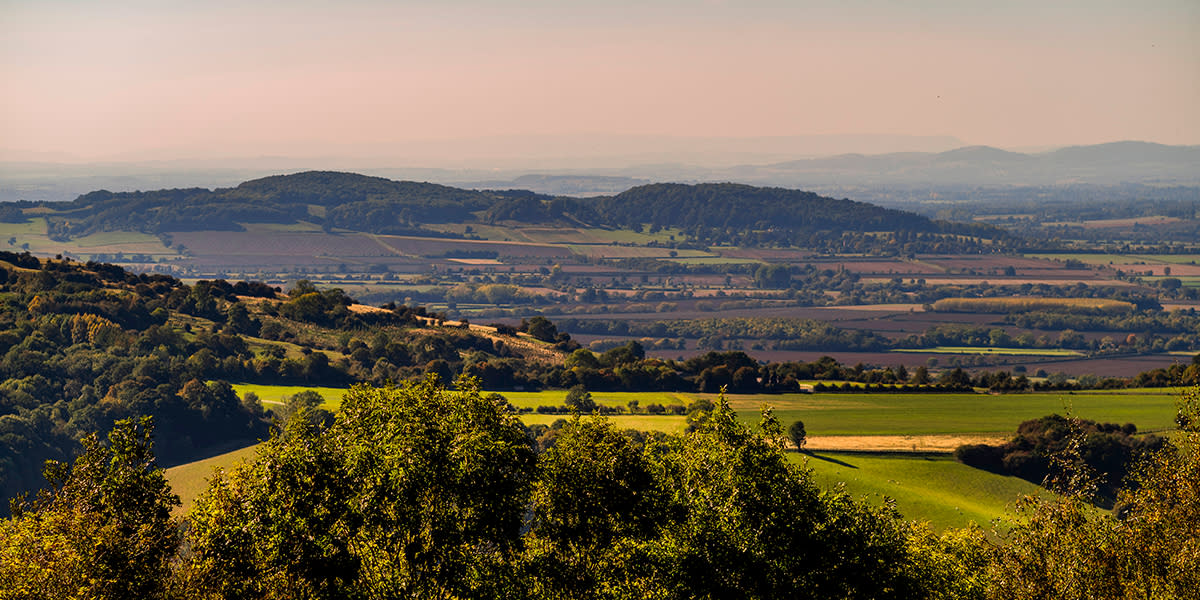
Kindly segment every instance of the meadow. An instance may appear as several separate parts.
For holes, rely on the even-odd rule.
[[[882,503],[885,497],[895,500],[896,507],[906,520],[927,521],[936,530],[968,526],[972,523],[1004,529],[1004,516],[1013,517],[1013,505],[1020,497],[1047,492],[1030,482],[1014,477],[999,475],[960,464],[949,456],[925,455],[872,455],[868,454],[819,452],[814,454],[788,453],[792,460],[806,464],[820,488],[831,489],[841,486],[849,494],[876,504]]]

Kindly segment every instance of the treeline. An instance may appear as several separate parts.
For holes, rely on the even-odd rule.
[[[1085,480],[1069,470],[1057,472],[1059,498],[1023,500],[1027,518],[1014,521],[1004,537],[990,539],[978,528],[937,533],[904,519],[888,504],[874,508],[838,490],[819,490],[808,470],[787,459],[783,426],[766,409],[756,430],[740,425],[723,398],[698,415],[692,432],[674,435],[619,432],[609,421],[573,418],[540,445],[503,402],[465,383],[454,393],[427,381],[398,388],[353,388],[331,423],[312,419],[303,408],[246,463],[214,477],[182,524],[169,516],[179,502],[154,462],[149,421],[124,421],[113,430],[106,445],[91,438],[75,465],[51,465],[52,489],[0,522],[0,588],[6,597],[283,598],[727,598],[1016,599],[1039,598],[1195,598],[1200,579],[1194,562],[1200,554],[1200,415],[1194,390],[1181,401],[1179,441],[1149,454],[1118,494],[1119,515],[1095,511]]]
[[[818,320],[766,317],[672,320],[655,321],[643,320],[560,318],[557,323],[564,330],[578,334],[666,339],[678,338],[695,339],[700,348],[722,349],[729,346],[746,345],[755,350],[850,351],[874,352],[895,349],[922,349],[950,346],[985,348],[1072,349],[1096,354],[1143,353],[1200,349],[1200,335],[1186,332],[1171,336],[1157,333],[1141,333],[1115,337],[1090,338],[1073,329],[1059,329],[1056,334],[1031,332],[1010,333],[1003,328],[950,324],[935,325],[923,332],[893,339],[861,329],[844,329]]]
[[[1132,303],[1104,298],[1056,298],[1034,297],[1008,297],[1006,298],[947,298],[938,300],[931,305],[932,310],[942,312],[991,313],[1022,313],[1032,311],[1052,311],[1060,313],[1090,315],[1111,315],[1128,313],[1136,309]]]
[[[714,337],[765,340],[786,340],[787,349],[801,350],[876,351],[892,347],[892,342],[887,338],[867,331],[839,328],[826,322],[808,319],[764,318],[686,319],[655,321],[562,318],[557,321],[561,329],[579,334],[649,337],[681,337],[695,339]]]

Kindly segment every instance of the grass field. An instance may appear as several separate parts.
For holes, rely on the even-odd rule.
[[[879,455],[822,452],[806,458],[818,486],[828,489],[843,484],[847,493],[874,503],[882,503],[884,496],[895,499],[897,507],[905,519],[929,522],[935,529],[942,530],[977,523],[987,528],[993,521],[1006,515],[1015,501],[1024,496],[1038,493],[1042,489],[1026,480],[999,475],[962,465],[949,456]],[[788,457],[798,461],[805,460],[804,454],[792,453]]]
[[[892,352],[907,353],[970,354],[1017,356],[1084,356],[1082,352],[1066,349],[1024,348],[984,347],[949,346],[938,346],[931,348],[897,349],[891,350]]]
[[[634,429],[642,431],[660,431],[668,433],[678,433],[683,431],[685,427],[685,417],[673,415],[669,416],[654,416],[638,414],[639,415],[614,415],[607,417],[617,429]],[[528,425],[542,424],[549,425],[559,419],[569,419],[571,415],[562,415],[527,413],[520,416],[522,422]]]
[[[253,457],[258,446],[255,445],[194,462],[166,469],[166,476],[174,493],[180,496],[182,504],[173,511],[176,515],[183,514],[190,510],[195,500],[208,486],[208,480],[212,475],[215,468],[221,468],[228,469],[237,464]]]
[[[232,384],[239,397],[248,392],[252,392],[259,396],[266,408],[284,403],[287,397],[294,395],[302,391],[309,390],[315,391],[323,397],[325,401],[321,407],[335,412],[340,406],[343,394],[348,390],[343,388],[304,386],[262,385],[256,384]]]
[[[1142,263],[1149,264],[1161,263],[1172,264],[1200,264],[1200,255],[1194,254],[1166,254],[1162,255],[1130,254],[1126,255],[1118,254],[1090,253],[1046,254],[1026,254],[1025,257],[1063,260],[1074,259],[1088,264],[1099,265],[1126,265]]]
[[[1167,429],[1174,426],[1174,394],[1113,394],[1078,392],[1073,394],[1041,393],[994,395],[966,393],[944,394],[837,394],[730,395],[730,402],[740,419],[749,423],[757,422],[760,406],[768,404],[774,407],[774,413],[785,425],[801,419],[810,435],[872,435],[1013,434],[1019,422],[1055,413],[1064,414],[1069,410],[1075,416],[1104,422],[1133,423],[1141,430]]]
[[[64,253],[85,257],[97,254],[143,254],[158,257],[176,257],[178,252],[164,246],[156,236],[134,232],[101,232],[63,242],[51,240],[46,234],[45,218],[33,218],[24,223],[0,223],[0,249],[6,249],[10,251],[20,251],[23,244],[28,244],[30,253],[50,255]],[[15,238],[15,243],[11,246],[6,243],[11,238]]]
[[[1054,393],[1035,393],[994,395],[970,393],[899,393],[731,394],[727,396],[739,419],[749,424],[759,422],[761,406],[768,405],[785,425],[801,419],[810,435],[930,435],[975,434],[1010,435],[1022,421],[1052,414],[1073,414],[1079,417],[1104,422],[1133,423],[1141,430],[1162,430],[1174,427],[1176,389],[1145,389]],[[699,398],[715,399],[715,394],[668,392],[593,392],[593,398],[600,404],[608,406],[626,406],[630,400],[637,399],[643,408],[653,403],[687,405]],[[240,394],[253,390],[265,403],[280,402],[286,397],[307,389],[317,391],[326,399],[325,408],[336,410],[346,389],[305,386],[276,386],[235,384],[234,389]],[[540,405],[562,406],[566,395],[564,389],[534,392],[499,392],[516,407],[533,409]],[[614,420],[627,427],[674,431],[682,421],[680,416],[638,415],[614,415]],[[562,415],[525,414],[521,417],[528,423],[551,423]]]

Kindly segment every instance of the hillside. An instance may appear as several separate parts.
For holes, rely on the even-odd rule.
[[[201,281],[191,286],[162,274],[133,274],[113,265],[37,258],[28,254],[0,252],[0,389],[0,498],[10,498],[41,485],[44,460],[65,460],[77,452],[83,434],[106,431],[119,419],[142,415],[154,416],[158,433],[157,454],[169,464],[190,461],[217,449],[265,438],[271,420],[257,400],[237,395],[228,382],[289,383],[296,385],[346,385],[351,382],[385,383],[436,373],[447,381],[462,370],[467,356],[476,365],[514,361],[533,369],[546,360],[561,363],[562,357],[552,346],[515,333],[501,337],[493,330],[443,325],[442,316],[403,306],[364,307],[337,289],[320,291],[303,280],[285,294],[262,283]]]
[[[434,237],[462,237],[438,226],[448,224],[571,225],[638,230],[647,225],[653,229],[675,228],[685,230],[700,243],[720,243],[725,235],[742,245],[819,246],[844,235],[883,231],[902,236],[955,234],[1002,241],[1009,237],[995,226],[940,223],[912,213],[802,191],[731,184],[652,184],[639,186],[616,195],[587,198],[556,197],[523,190],[481,191],[337,172],[313,171],[251,180],[232,188],[209,189],[197,188],[115,193],[103,190],[82,195],[70,203],[0,204],[0,214],[6,222],[20,222],[36,215],[44,220],[49,237],[63,241],[100,232],[124,231],[155,235],[197,231],[243,231],[247,224],[295,225],[304,221],[325,230]]]

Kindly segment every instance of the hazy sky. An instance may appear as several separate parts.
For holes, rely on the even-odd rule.
[[[607,134],[731,137],[831,134],[953,135],[967,143],[1011,147],[1051,146],[1134,139],[1173,144],[1200,144],[1200,0],[1090,0],[730,1],[610,0],[591,2],[494,0],[421,2],[0,0],[0,149],[117,158],[354,152],[398,142],[514,135]]]

